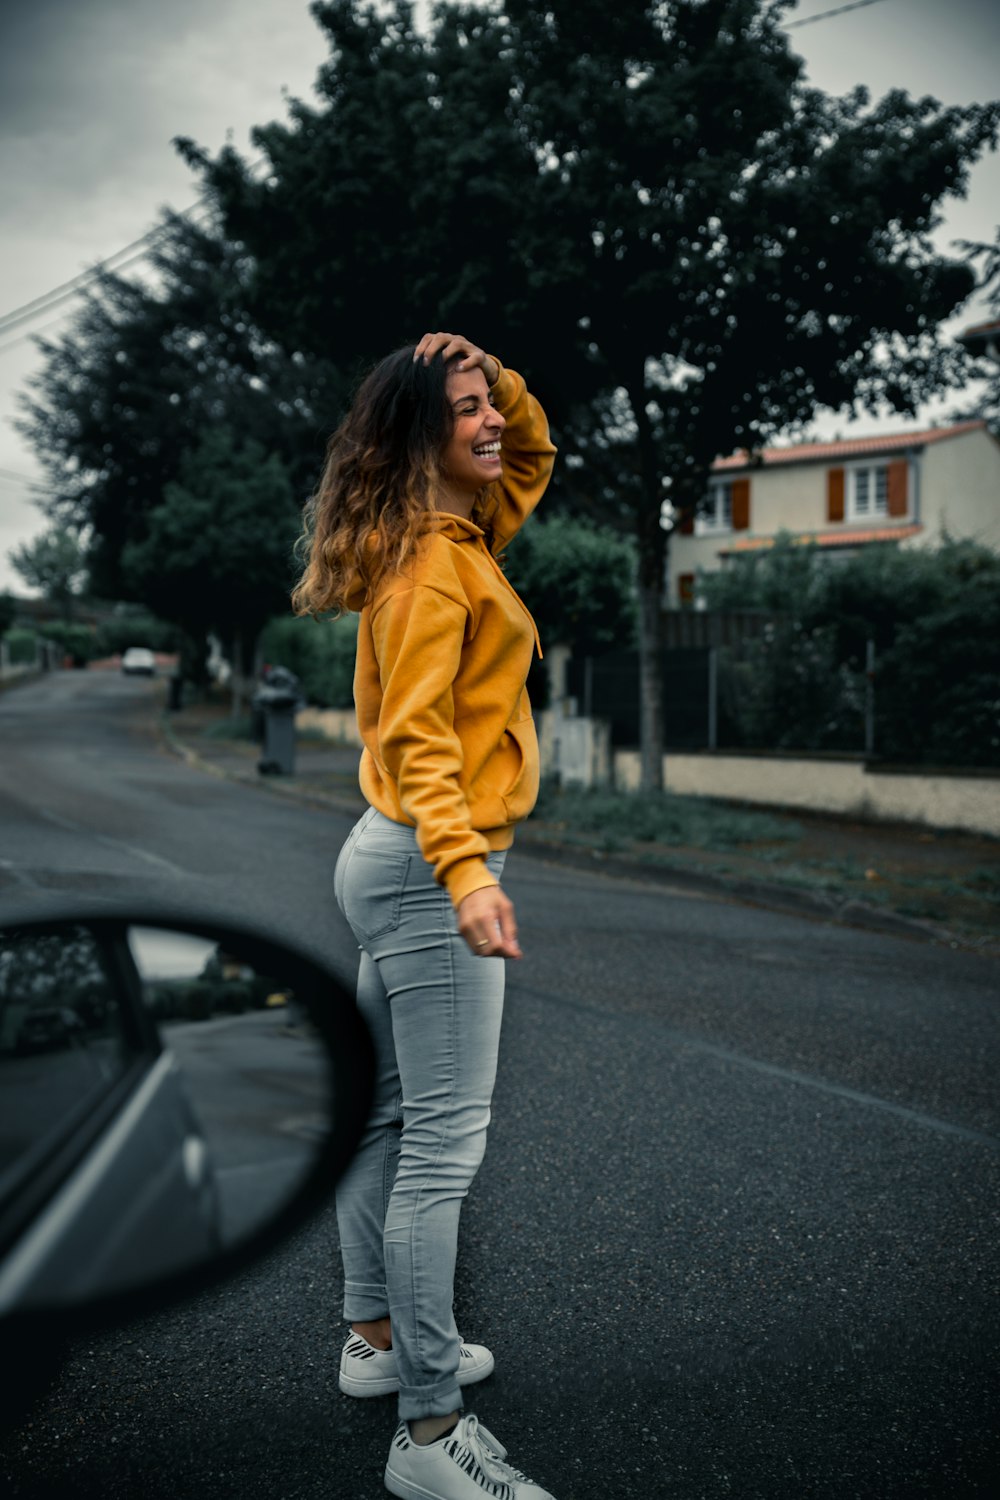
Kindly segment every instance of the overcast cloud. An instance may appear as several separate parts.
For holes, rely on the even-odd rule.
[[[164,204],[183,209],[197,198],[201,186],[178,157],[170,141],[182,133],[217,151],[230,134],[239,148],[248,149],[250,128],[285,114],[282,90],[306,97],[326,52],[323,35],[309,14],[306,0],[6,0],[0,7],[0,172],[5,187],[0,206],[0,314],[19,307],[143,234]],[[1000,7],[991,0],[882,0],[877,4],[791,31],[792,44],[805,57],[812,82],[836,94],[864,82],[876,96],[895,86],[956,104],[1000,96]],[[31,342],[0,336],[0,469],[39,478],[38,462],[11,426],[17,395],[39,360]],[[995,157],[977,167],[968,201],[950,206],[943,238],[992,239],[1000,215],[1000,165]],[[5,560],[9,548],[45,526],[26,485],[0,476],[0,587],[23,588]],[[792,20],[832,8],[839,0],[803,0]],[[973,303],[955,325],[974,320],[980,309]],[[843,419],[820,422],[823,432]]]

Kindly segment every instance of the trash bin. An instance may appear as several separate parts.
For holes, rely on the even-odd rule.
[[[179,675],[172,675],[168,682],[168,699],[167,708],[169,712],[176,712],[182,708],[183,694],[183,678]]]
[[[293,775],[295,764],[295,716],[302,700],[299,680],[290,670],[279,667],[269,668],[265,681],[255,694],[252,703],[255,733],[262,745],[262,752],[257,769],[261,775]]]

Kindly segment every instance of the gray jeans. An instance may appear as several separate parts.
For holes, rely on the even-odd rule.
[[[361,948],[357,1002],[374,1040],[377,1067],[374,1105],[360,1147],[337,1190],[337,1211],[345,1276],[344,1316],[354,1323],[390,1316],[400,1378],[399,1412],[401,1420],[448,1414],[463,1407],[458,1385],[459,1343],[452,1307],[460,1206],[483,1158],[496,1070],[504,991],[504,959],[475,957],[459,934],[452,902],[419,852],[414,831],[369,808],[351,832],[337,860],[335,897]],[[490,871],[499,879],[505,858],[505,850],[488,856]]]

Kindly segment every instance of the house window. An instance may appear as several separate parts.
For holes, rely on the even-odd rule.
[[[695,534],[700,535],[713,534],[732,530],[733,510],[733,484],[729,480],[710,483],[707,499],[696,518],[695,525]]]
[[[887,515],[889,494],[889,465],[874,465],[863,467],[853,467],[848,470],[848,515],[850,520],[860,520]]]

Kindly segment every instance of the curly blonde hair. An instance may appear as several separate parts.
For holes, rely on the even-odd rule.
[[[427,364],[413,359],[415,345],[404,346],[380,361],[361,382],[348,413],[329,442],[325,467],[316,491],[306,504],[298,554],[305,559],[305,569],[290,598],[296,615],[338,614],[358,605],[359,588],[370,601],[384,575],[402,571],[414,554],[441,485],[440,454],[452,434],[453,416],[446,390],[447,365],[438,355]],[[472,516],[491,540],[489,521],[495,507],[488,486],[476,498]]]

